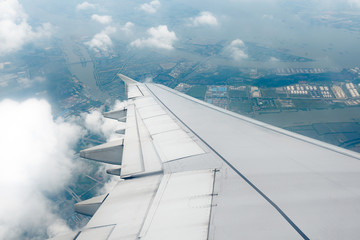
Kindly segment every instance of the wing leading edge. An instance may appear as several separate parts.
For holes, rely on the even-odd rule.
[[[85,228],[77,234],[76,239],[262,239],[304,239],[317,238],[336,239],[340,238],[357,239],[360,235],[360,158],[359,154],[271,126],[208,104],[160,85],[149,83],[139,83],[119,73],[120,78],[125,82],[128,99],[124,107],[117,112],[104,113],[107,117],[127,123],[123,139],[82,151],[80,156],[98,161],[119,165],[117,169],[108,171],[120,176],[121,180],[109,194],[78,203],[76,207],[81,212],[93,216]]]

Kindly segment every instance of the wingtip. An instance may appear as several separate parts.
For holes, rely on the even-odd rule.
[[[138,82],[120,73],[116,74],[123,80],[126,85],[131,84],[137,84]]]

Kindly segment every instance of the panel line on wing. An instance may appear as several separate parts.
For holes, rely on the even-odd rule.
[[[126,175],[132,175],[130,174],[140,173],[144,171],[141,152],[140,143],[138,132],[137,120],[136,119],[135,107],[133,103],[128,105],[127,119],[126,122],[127,127],[126,132],[124,139],[124,143],[123,158],[122,163],[123,167],[121,171],[121,176]]]
[[[162,169],[161,159],[153,142],[153,140],[150,134],[141,117],[137,117],[138,135],[139,135],[140,147],[143,159],[143,164],[145,172],[151,172],[158,171]]]
[[[162,113],[164,114],[153,115],[155,116],[144,117],[143,120],[150,119],[156,117],[167,115],[166,113]]]
[[[139,119],[136,109],[135,112],[134,112],[137,131],[138,140],[139,144],[139,149],[141,160],[140,158],[141,168],[144,170],[142,171],[146,171],[144,162],[144,158],[142,149],[143,149],[142,147],[142,143],[140,135],[139,123]]]

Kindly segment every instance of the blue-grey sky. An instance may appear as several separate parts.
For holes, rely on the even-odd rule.
[[[83,37],[91,40],[85,43],[94,50],[105,48],[118,40],[129,46],[137,48],[155,48],[167,50],[172,50],[190,40],[195,43],[208,44],[224,40],[230,42],[237,39],[247,42],[255,42],[271,48],[285,48],[290,50],[293,54],[310,57],[328,67],[344,67],[359,60],[356,56],[360,53],[356,46],[359,41],[359,30],[349,31],[350,24],[357,24],[354,19],[359,21],[360,5],[359,0],[311,0],[301,1],[267,0],[252,1],[247,0],[207,1],[180,1],[176,0],[166,1],[155,0],[151,1],[66,1],[57,2],[41,0],[35,1],[24,0],[19,2],[12,0],[14,9],[23,8],[18,13],[17,19],[20,32],[12,34],[8,49],[3,43],[0,52],[7,52],[18,49],[29,41],[38,41],[42,38],[73,36],[79,38]],[[334,20],[336,18],[345,18],[344,27],[336,27],[324,19]],[[0,24],[0,31],[7,32],[4,26]],[[20,24],[20,18],[25,19],[25,24]]]

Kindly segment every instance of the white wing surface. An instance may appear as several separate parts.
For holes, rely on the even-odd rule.
[[[126,122],[126,129],[123,139],[82,151],[80,156],[99,161],[119,165],[107,172],[121,176],[121,180],[109,194],[78,203],[75,208],[79,212],[93,216],[87,226],[72,239],[286,239],[360,239],[360,154],[271,126],[200,101],[163,86],[150,83],[139,83],[123,75],[118,74],[127,86],[128,100],[125,107],[117,112],[106,113],[105,116]]]

